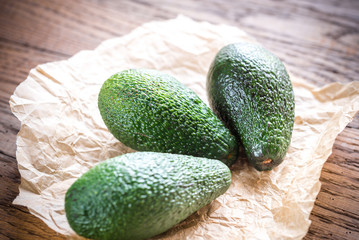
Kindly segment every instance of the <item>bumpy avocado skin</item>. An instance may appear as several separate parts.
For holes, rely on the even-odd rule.
[[[222,194],[229,188],[231,181],[231,174],[229,168],[220,161],[190,156],[164,153],[138,152],[124,155],[107,160],[97,165],[81,176],[67,191],[65,201],[65,210],[69,224],[76,233],[84,237],[92,239],[114,239],[127,240],[146,239],[161,233],[167,230],[207,204]]]
[[[119,141],[135,150],[142,151],[160,152],[182,154],[221,160],[229,166],[237,159],[238,147],[236,139],[206,104],[191,90],[171,76],[156,70],[140,69],[129,69],[112,76],[103,84],[98,97],[98,106],[102,117],[109,130]]]
[[[211,107],[219,118],[229,127],[238,140],[243,146],[249,161],[258,171],[270,170],[281,163],[286,154],[290,144],[294,121],[295,109],[294,95],[291,82],[284,65],[277,57],[259,45],[248,43],[235,43],[223,47],[217,54],[210,67],[207,78],[207,90]]]

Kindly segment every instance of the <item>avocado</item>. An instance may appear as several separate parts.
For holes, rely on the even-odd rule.
[[[215,160],[184,155],[164,153],[146,152],[136,152],[127,154],[101,162],[77,179],[68,190],[65,197],[65,210],[68,221],[72,229],[81,236],[93,239],[114,239],[127,240],[146,239],[166,231],[225,192],[229,188],[231,181],[231,174],[229,168],[219,160]]]
[[[236,139],[206,104],[191,90],[171,76],[156,70],[144,69],[128,69],[114,75],[104,82],[98,96],[98,107],[104,122],[112,134],[125,145],[135,150],[141,151],[160,152],[182,154],[221,160],[228,165],[232,164],[237,158],[238,146]]]
[[[222,48],[217,54],[210,67],[207,77],[207,91],[209,98],[210,105],[215,113],[226,125],[236,137],[238,142],[242,144],[246,155],[250,163],[259,171],[270,170],[280,164],[285,156],[290,144],[294,121],[295,109],[294,95],[291,81],[284,65],[281,60],[263,47],[257,44],[247,43],[233,43]]]

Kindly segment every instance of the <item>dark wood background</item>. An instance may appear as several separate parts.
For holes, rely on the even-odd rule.
[[[124,1],[107,0],[73,1],[57,0],[53,1],[39,0],[0,0],[0,195],[0,239],[65,239],[45,225],[42,221],[31,215],[25,207],[12,205],[12,200],[17,196],[20,179],[15,155],[16,147],[16,135],[20,128],[20,123],[11,113],[8,101],[16,86],[26,78],[30,69],[41,63],[66,59],[82,49],[94,49],[102,40],[126,34],[138,26],[148,21],[170,19],[182,14],[197,20],[204,20],[214,23],[223,23],[240,27],[250,34],[280,57],[292,73],[305,79],[315,85],[320,86],[336,81],[344,83],[358,80],[359,70],[359,0],[247,0],[233,1],[213,0],[197,1],[191,0],[169,1],[154,1],[146,0]],[[312,224],[305,239],[359,239],[359,115],[354,119],[336,139],[332,154],[324,166],[321,177],[322,187],[310,217]]]

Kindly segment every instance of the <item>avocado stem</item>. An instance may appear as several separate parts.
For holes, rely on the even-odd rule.
[[[272,161],[273,160],[269,158],[267,159],[266,160],[262,162],[262,164],[266,165],[271,163]]]

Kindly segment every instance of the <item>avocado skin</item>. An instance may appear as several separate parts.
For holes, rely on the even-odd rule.
[[[109,159],[97,165],[84,174],[68,189],[65,199],[65,210],[69,224],[76,233],[84,237],[92,239],[112,239],[127,240],[146,239],[166,231],[225,192],[229,188],[231,181],[231,174],[229,168],[220,161],[190,156],[164,153],[144,152],[136,152]]]
[[[252,164],[258,171],[270,170],[280,164],[285,156],[290,144],[294,121],[295,111],[294,95],[292,85],[288,74],[281,60],[264,48],[257,44],[245,43],[234,43],[223,47],[217,54],[210,67],[207,77],[207,89],[210,105],[215,113],[227,126],[236,137],[238,142],[242,144],[250,164]]]
[[[156,70],[142,69],[131,69],[115,74],[105,81],[98,96],[98,106],[103,119],[110,132],[120,141],[127,146],[139,151],[163,152],[168,153],[182,154],[221,160],[229,166],[237,159],[238,147],[236,139],[206,104],[191,90],[171,76]]]

